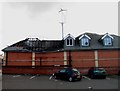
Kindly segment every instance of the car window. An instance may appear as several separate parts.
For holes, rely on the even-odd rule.
[[[66,71],[67,70],[64,69],[60,70],[60,73],[65,73]]]

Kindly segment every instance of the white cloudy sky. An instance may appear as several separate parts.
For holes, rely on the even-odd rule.
[[[62,8],[67,9],[67,12],[65,13],[66,17],[66,22],[64,25],[64,36],[68,34],[69,33],[76,37],[81,34],[87,32],[93,33],[104,34],[107,32],[111,34],[115,34],[118,35],[118,3],[116,2],[1,2],[0,5],[0,15],[1,19],[0,26],[0,46],[1,46],[0,50],[6,47],[7,46],[26,38],[31,37],[37,37],[40,39],[61,39],[61,26],[59,22],[60,22],[60,15],[58,11]]]

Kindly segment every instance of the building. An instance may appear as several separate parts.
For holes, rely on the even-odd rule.
[[[88,69],[91,67],[104,67],[107,71],[108,74],[117,74],[119,69],[118,61],[119,62],[120,61],[120,57],[119,55],[120,51],[119,40],[120,42],[120,37],[116,35],[111,35],[107,33],[103,35],[100,35],[92,33],[85,33],[75,37],[70,34],[69,34],[63,38],[65,39],[59,40],[40,40],[37,38],[27,38],[24,40],[18,42],[3,49],[2,51],[4,52],[3,67],[3,73],[7,73],[34,74],[51,74],[59,69],[63,68],[64,67],[73,67],[79,69],[82,73],[83,74],[87,74]]]

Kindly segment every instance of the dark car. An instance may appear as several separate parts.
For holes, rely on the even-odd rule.
[[[101,78],[105,79],[106,77],[106,70],[103,68],[94,67],[90,68],[88,72],[88,76],[91,78]]]
[[[81,80],[82,78],[82,76],[78,70],[74,68],[66,68],[62,69],[55,73],[53,75],[54,78],[57,79],[67,80],[71,82],[77,80]]]

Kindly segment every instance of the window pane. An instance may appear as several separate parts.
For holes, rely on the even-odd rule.
[[[74,44],[72,43],[72,39],[70,39],[70,45]]]
[[[69,39],[67,39],[67,45],[69,45]]]
[[[105,37],[104,41],[104,45],[107,45],[107,39]]]
[[[112,45],[112,43],[111,38],[105,38],[104,41],[104,45]]]
[[[84,45],[84,39],[81,39],[81,44]]]
[[[88,44],[88,40],[86,40],[85,43],[86,47]]]
[[[113,44],[111,42],[111,38],[108,38],[108,45],[109,45]]]

